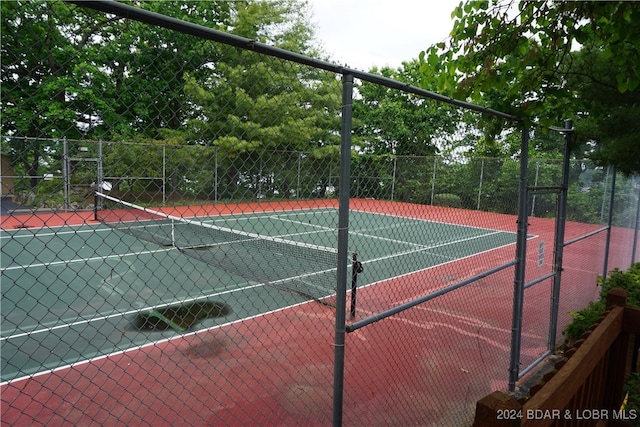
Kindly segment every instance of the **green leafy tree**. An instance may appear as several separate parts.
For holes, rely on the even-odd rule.
[[[278,109],[285,100],[272,97],[274,93],[288,94],[290,102],[326,104],[330,92],[311,82],[306,92],[316,91],[314,100],[295,101],[293,90],[299,82],[292,85],[270,73],[257,57],[230,47],[152,26],[99,13],[86,8],[55,1],[2,2],[2,135],[6,136],[5,145],[16,152],[25,153],[25,143],[15,137],[124,140],[147,142],[163,140],[170,144],[203,143],[202,136],[187,139],[189,125],[203,119],[201,108],[188,91],[197,86],[207,87],[231,72],[241,75],[245,66],[252,71],[260,84],[253,86],[250,97],[243,97],[242,89],[229,99],[226,109],[255,100],[254,115],[267,116],[270,109]],[[313,45],[312,32],[305,18],[306,3],[292,0],[235,2],[221,1],[133,1],[131,5],[300,52],[310,53]],[[299,116],[277,131],[261,119],[244,128],[274,146],[304,140],[328,142],[336,137],[325,125],[336,117],[325,114],[312,130]],[[43,162],[43,141],[30,139],[30,156],[19,156],[25,170],[35,178]],[[47,156],[62,158],[62,148],[48,147]],[[223,115],[218,127],[233,126],[234,121]],[[182,175],[175,171],[176,181],[180,181]]]
[[[437,81],[438,89],[460,99],[468,99],[545,125],[561,123],[565,118],[589,118],[589,129],[579,120],[576,124],[582,149],[587,141],[595,142],[599,148],[594,156],[603,163],[613,164],[626,172],[638,171],[640,166],[625,153],[635,150],[632,136],[637,134],[640,117],[637,105],[640,88],[640,27],[636,24],[640,18],[640,2],[554,2],[495,0],[461,2],[451,15],[455,19],[450,39],[423,52],[420,56],[424,81]],[[612,135],[607,130],[615,129],[619,131]]]
[[[31,176],[31,187],[36,188],[41,166],[50,163],[49,158],[61,159],[62,151],[60,146],[51,148],[46,154],[43,150],[43,138],[77,138],[87,133],[93,117],[102,115],[105,104],[97,88],[106,81],[106,75],[88,60],[85,48],[90,40],[80,32],[89,18],[84,13],[72,13],[69,7],[60,1],[12,1],[0,3],[2,18],[1,44],[2,66],[0,95],[2,120],[0,130],[5,137],[22,137],[18,139],[5,138],[5,143],[15,162],[20,162],[27,174]],[[70,37],[71,32],[78,31],[78,37]]]
[[[190,105],[186,103],[184,89],[186,75],[202,80],[209,73],[211,65],[224,59],[221,50],[213,43],[184,34],[130,20],[116,19],[101,27],[99,35],[93,37],[98,43],[92,45],[92,58],[108,71],[111,86],[103,89],[112,114],[101,117],[109,138],[140,139],[161,139],[163,129],[179,130],[194,113]],[[231,26],[234,3],[223,1],[196,2],[192,1],[138,1],[131,4],[144,9],[218,29],[225,29]],[[85,8],[74,7],[75,12]]]
[[[340,122],[340,83],[333,74],[309,67],[224,46],[225,61],[214,64],[206,78],[201,81],[193,76],[186,75],[185,94],[198,115],[189,120],[184,128],[171,134],[189,143],[212,145],[220,149],[219,165],[223,182],[222,197],[244,197],[247,189],[255,196],[260,188],[271,194],[277,193],[289,197],[298,187],[301,159],[292,151],[303,151],[316,158],[336,157]],[[312,29],[304,24],[306,18],[300,12],[299,3],[284,1],[279,3],[272,2],[239,4],[237,18],[239,23],[233,30],[241,36],[266,42],[271,40],[277,46],[308,54],[312,54]],[[260,32],[274,24],[282,25],[285,30],[276,37],[267,37]],[[275,151],[282,152],[280,156],[266,155]],[[315,181],[304,185],[315,188]]]
[[[378,154],[415,155],[430,156],[440,151],[437,142],[439,136],[453,132],[459,119],[455,109],[440,105],[427,99],[405,92],[366,82],[362,82],[357,88],[358,94],[354,102],[354,132],[357,136],[360,144],[364,150]],[[418,86],[420,80],[419,63],[415,60],[405,62],[397,69],[386,67],[379,70],[375,68],[371,71],[386,77]]]

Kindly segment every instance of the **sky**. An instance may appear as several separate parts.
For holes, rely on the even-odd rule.
[[[316,34],[326,53],[338,64],[363,71],[369,71],[373,66],[399,68],[403,61],[417,58],[420,52],[435,43],[441,42],[447,38],[453,26],[451,13],[461,0],[308,0],[313,14],[310,22],[316,25]]]

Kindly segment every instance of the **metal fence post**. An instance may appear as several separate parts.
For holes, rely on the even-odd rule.
[[[394,201],[395,185],[397,169],[397,159],[394,153],[393,162],[392,180],[391,189],[391,201]]]
[[[67,140],[65,136],[63,139],[63,163],[62,167],[63,179],[63,199],[64,211],[67,212],[70,208],[70,163],[68,149]]]
[[[609,180],[609,176],[611,168],[611,166],[607,166],[604,183],[603,184],[603,192],[601,208],[600,217],[600,221],[604,223],[604,215],[606,202],[606,198],[607,184]]]
[[[435,186],[436,173],[437,157],[434,156],[433,172],[432,176],[431,195],[430,201],[430,205],[433,205],[434,200]]]
[[[477,210],[480,210],[482,189],[483,182],[484,166],[485,161],[484,157],[481,161],[481,168],[480,173],[479,184],[477,200]]]
[[[611,237],[612,226],[613,220],[613,213],[617,172],[614,166],[612,172],[611,193],[610,191],[609,209],[607,223],[607,233],[605,246],[604,259],[603,271],[602,275],[603,279],[607,279],[609,253]]]
[[[301,186],[300,188],[301,176],[301,165],[302,153],[298,152],[297,176],[297,180],[296,187],[297,185],[296,192],[296,199],[299,200],[300,198]]]
[[[537,160],[536,163],[536,172],[534,180],[534,187],[538,186],[539,171],[539,167],[540,165],[539,160]],[[531,209],[531,216],[535,216],[535,212],[536,196],[538,196],[534,193],[532,198]]]
[[[99,191],[103,191],[105,189],[103,163],[103,145],[102,140],[99,140],[98,145],[97,169],[97,187]],[[100,198],[98,208],[102,209],[102,201]]]
[[[166,144],[163,144],[162,149],[162,189],[163,201],[163,205],[166,204],[167,200],[166,191]]]
[[[214,158],[214,202],[218,202],[218,148],[216,148],[214,152],[215,153]]]
[[[529,129],[527,125],[523,125],[522,130],[519,187],[517,244],[516,249],[516,262],[514,278],[514,292],[512,318],[511,345],[511,352],[509,374],[509,390],[514,392],[517,379],[518,381],[519,372],[521,341],[522,318],[526,263],[527,227],[528,229],[528,193],[527,186]]]
[[[344,74],[342,81],[342,105],[341,146],[339,190],[338,247],[336,301],[335,336],[335,349],[333,405],[333,426],[342,426],[343,410],[345,339],[346,329],[346,296],[347,272],[350,182],[351,142],[352,120],[353,74]]]
[[[570,148],[573,129],[573,121],[568,119],[565,123],[565,129],[564,133],[565,137],[561,187],[558,196],[558,201],[556,223],[554,249],[554,275],[552,291],[552,303],[551,308],[548,341],[548,349],[552,351],[555,347],[559,305],[561,276],[563,265],[564,239],[566,222],[567,202],[567,197],[569,182],[570,154]]]

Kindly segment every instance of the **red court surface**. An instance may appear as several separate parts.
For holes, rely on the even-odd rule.
[[[180,425],[331,425],[332,417],[334,365],[335,309],[311,302],[208,330],[198,332],[3,385],[1,389],[2,426],[131,425],[175,426]],[[462,425],[459,420],[472,418],[476,400],[496,389],[507,389],[513,285],[513,267],[421,305],[346,335],[345,352],[343,425]],[[514,259],[515,244],[465,259],[463,270],[450,263],[358,290],[358,320],[376,312],[381,305],[392,307],[420,296],[413,285],[404,287],[409,281],[424,281],[428,290],[457,282]],[[515,232],[515,216],[366,200],[352,200],[351,209],[398,215]],[[593,261],[598,263],[603,249],[590,244],[575,253],[566,249],[563,295],[582,307],[597,296]],[[549,301],[548,286],[527,290],[525,309],[522,358],[532,361],[545,351],[548,310],[537,309]],[[551,260],[554,220],[531,218],[529,233],[536,236],[529,242],[527,275],[532,279],[542,274],[537,265],[537,241],[545,240],[547,273]],[[32,226],[92,223],[92,212],[3,218],[2,229]],[[567,224],[566,241],[600,227],[595,225]],[[210,215],[216,207],[184,208],[180,215]],[[308,207],[336,205],[336,201],[309,201]],[[264,209],[265,204],[242,205],[244,212]],[[612,265],[625,265],[625,260],[610,259]],[[561,310],[561,320],[566,322],[567,312]],[[301,208],[301,203],[296,201],[290,207]],[[176,215],[175,208],[165,211]]]

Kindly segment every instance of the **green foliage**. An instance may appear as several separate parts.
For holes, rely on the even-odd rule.
[[[363,81],[357,88],[359,96],[354,100],[353,116],[354,120],[354,132],[363,150],[377,154],[411,155],[428,156],[438,153],[439,149],[434,141],[441,135],[453,133],[458,114],[454,109],[408,93]],[[403,62],[401,67],[394,69],[386,67],[379,70],[374,68],[372,72],[393,79],[415,85],[419,85],[419,64],[415,61]]]
[[[588,331],[605,311],[605,299],[608,292],[614,288],[620,288],[625,290],[628,294],[627,304],[630,306],[640,307],[640,263],[634,263],[626,272],[615,268],[606,279],[599,278],[597,283],[601,286],[600,301],[592,302],[585,308],[575,312],[570,313],[573,319],[571,323],[565,328],[564,333],[567,338],[576,339],[580,338],[584,332]]]
[[[573,320],[567,326],[563,332],[566,337],[572,339],[578,339],[593,326],[598,319],[605,313],[605,303],[602,301],[597,301],[593,302],[590,302],[586,308],[573,312],[569,312]]]
[[[625,407],[625,411],[635,411],[636,414],[640,414],[640,372],[633,372],[629,374],[624,386],[624,391],[628,393],[627,398],[627,402]],[[635,420],[631,421],[635,426],[640,426],[640,418],[636,418]]]
[[[619,170],[629,174],[640,170],[635,140],[640,120],[640,30],[637,22],[640,18],[640,2],[553,2],[496,0],[496,1],[463,1],[453,12],[454,23],[449,41],[431,47],[420,55],[422,82],[428,84],[435,81],[439,91],[458,99],[469,99],[477,103],[518,116],[526,121],[541,123],[543,129],[562,122],[565,118],[574,118],[578,138],[573,148],[578,155],[580,150],[593,151],[587,143],[596,143],[596,150],[591,156],[602,164],[616,165]],[[496,134],[496,121],[481,123],[486,131]]]
[[[462,201],[460,197],[454,194],[435,194],[434,196],[433,205],[438,206],[461,208],[462,206]]]
[[[599,283],[602,287],[601,296],[604,300],[606,296],[607,292],[613,288],[621,288],[628,292],[627,303],[629,306],[640,307],[640,263],[635,263],[627,271],[622,271],[616,268],[610,274],[606,279],[599,278]]]
[[[58,0],[1,2],[2,14],[1,134],[45,138],[141,141],[163,141],[169,144],[213,144],[228,149],[229,155],[220,160],[232,162],[237,156],[266,149],[309,149],[321,154],[320,146],[338,143],[340,100],[339,81],[331,74],[299,66],[284,69],[285,61],[263,61],[264,57],[188,35],[130,20],[119,19]],[[306,18],[306,3],[294,0],[235,2],[213,0],[207,2],[181,1],[134,1],[134,6],[239,35],[305,54],[315,54],[312,44],[313,31]],[[63,157],[59,144],[45,154],[37,141],[30,143],[28,152],[24,140],[7,138],[2,153],[19,154],[19,167],[30,177],[33,190],[48,165],[47,157]],[[144,169],[159,170],[157,151],[139,152],[133,146],[111,153],[122,156],[121,169],[135,164],[129,160],[148,157],[145,165],[138,161],[132,170],[108,172],[114,176],[151,176]],[[185,172],[175,167],[178,161],[185,167],[201,160],[196,157],[189,163],[179,156],[168,164],[171,190],[183,187]],[[116,187],[132,189],[134,185],[124,179],[115,183]],[[201,192],[188,184],[189,192]]]

